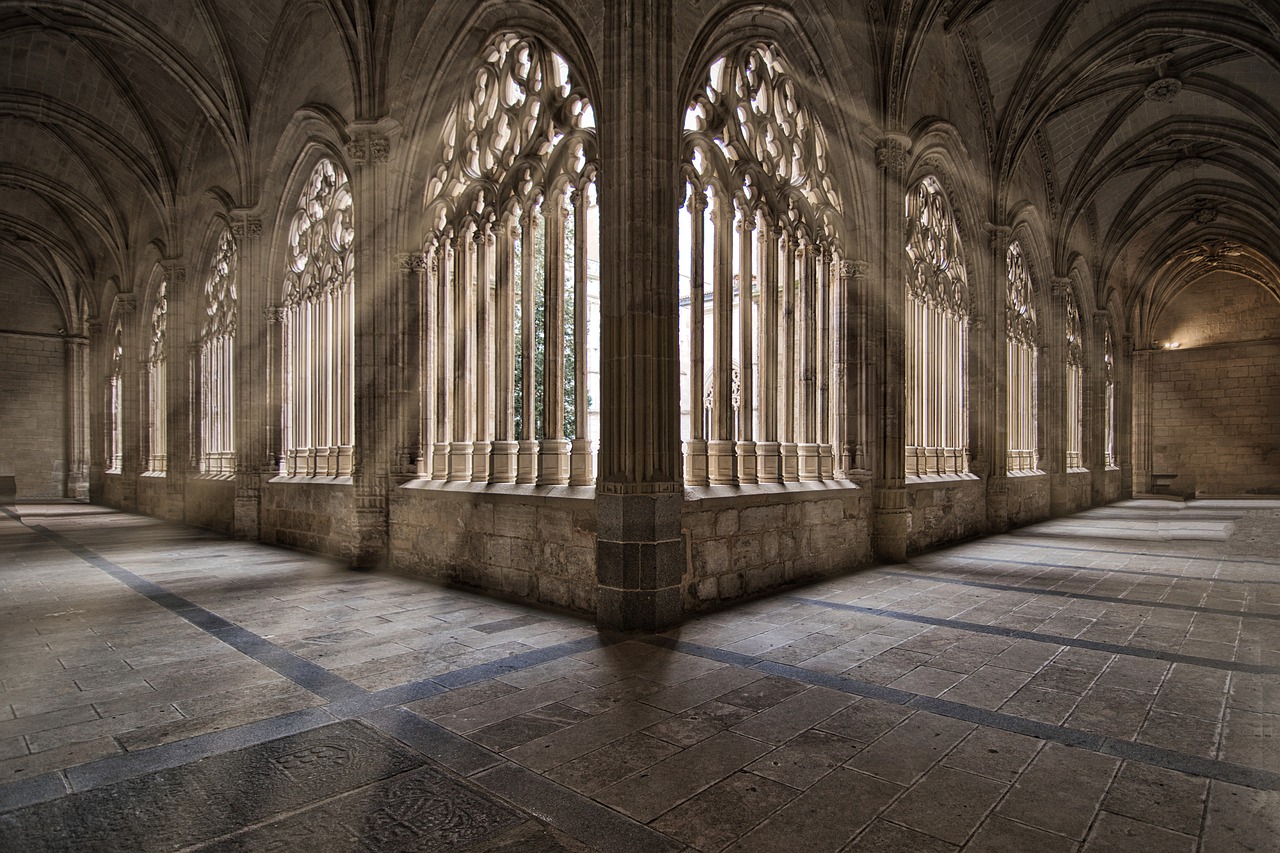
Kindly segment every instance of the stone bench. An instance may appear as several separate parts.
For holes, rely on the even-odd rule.
[[[1151,473],[1151,481],[1150,490],[1152,494],[1172,494],[1171,487],[1173,482],[1179,475],[1176,473]]]

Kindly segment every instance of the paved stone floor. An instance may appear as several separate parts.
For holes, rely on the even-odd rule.
[[[329,561],[83,504],[20,505],[0,518],[0,850],[274,850],[941,851],[1276,851],[1280,845],[1280,501],[1131,501],[800,588],[703,617],[657,636],[602,635],[584,620],[399,576],[351,573]]]

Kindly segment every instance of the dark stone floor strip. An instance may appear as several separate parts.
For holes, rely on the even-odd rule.
[[[962,704],[948,700],[862,682],[845,676],[829,674],[753,657],[749,668],[809,684],[887,702],[1014,733],[1021,734],[1160,767],[1260,790],[1280,790],[1280,773],[1181,753]],[[690,655],[718,660],[717,650],[700,644],[663,637],[644,637],[642,641]]]
[[[207,610],[124,568],[91,550],[40,525],[31,525],[31,529],[160,606],[169,610],[207,633],[319,696],[332,701],[355,698],[368,692],[351,682]]]
[[[1219,615],[1249,619],[1262,619],[1280,621],[1280,613],[1262,613],[1254,611],[1240,611],[1194,605],[1138,599],[1129,599],[1086,593],[986,582],[944,577],[932,574],[890,571],[883,571],[885,575],[907,579],[933,581],[939,583],[1021,593],[1029,595],[1042,595],[1103,602],[1123,605],[1177,610],[1205,614]]]
[[[1264,579],[1254,580],[1192,575],[1182,575],[1170,572],[1131,570],[1027,560],[1020,560],[983,555],[973,556],[955,553],[954,558],[960,560],[989,562],[1110,574],[1120,574],[1147,577],[1159,577],[1177,580],[1209,583],[1236,584],[1251,586],[1262,584],[1280,585],[1280,579]],[[926,564],[921,568],[929,568]]]
[[[855,612],[964,631],[1095,650],[1112,654],[1181,663],[1234,672],[1280,675],[1280,666],[1221,660],[1158,650],[1055,635],[947,618],[933,617],[882,608],[874,608],[810,598],[792,597],[798,601],[827,608]]]
[[[998,537],[990,537],[982,543],[990,545],[1013,545],[1053,550],[1066,550],[1097,554],[1101,553],[1162,558],[1178,560],[1184,559],[1204,562],[1280,566],[1276,561],[1266,559],[1262,557],[1251,558],[1208,557],[1199,555],[1113,549],[1103,550],[1052,544],[1039,544],[1025,541],[1007,542]],[[1038,536],[1046,536],[1043,532],[1031,531],[1012,531],[1003,535],[1020,540]],[[1071,538],[1091,538],[1086,536],[1080,535]]]

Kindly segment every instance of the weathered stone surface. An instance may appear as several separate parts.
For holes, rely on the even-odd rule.
[[[401,744],[358,723],[347,721],[216,756],[194,764],[149,774],[53,801],[0,815],[0,848],[13,851],[95,850],[104,853],[142,853],[171,850],[216,837],[285,812],[421,767],[426,760]]]

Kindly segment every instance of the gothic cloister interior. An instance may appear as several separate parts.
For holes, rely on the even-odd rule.
[[[1271,0],[556,0],[259,0],[0,0],[0,848],[20,850],[1119,850],[1264,851],[1280,836],[1280,7]]]

